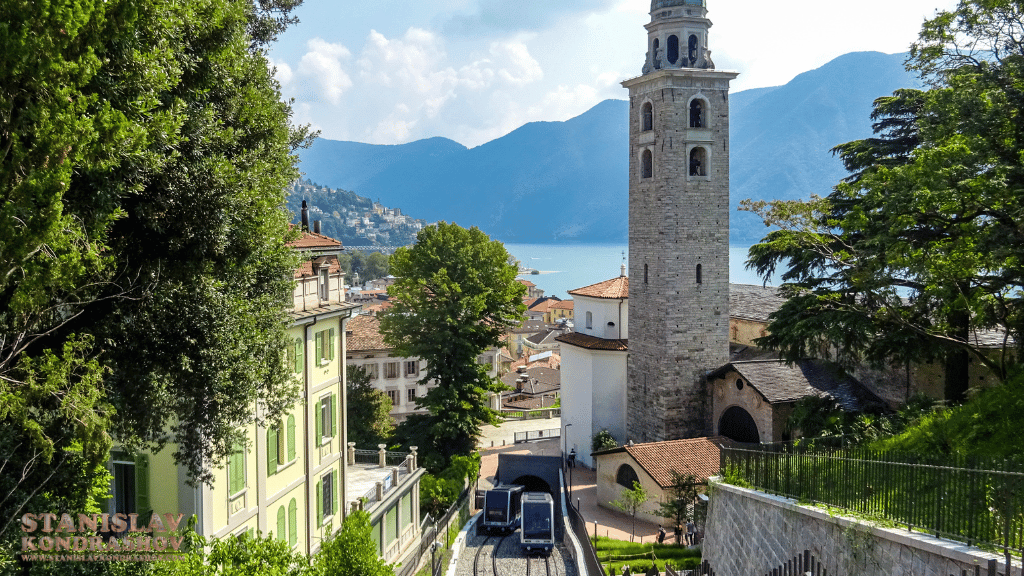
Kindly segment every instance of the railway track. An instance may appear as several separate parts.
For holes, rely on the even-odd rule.
[[[526,576],[531,576],[532,573],[535,576],[552,576],[552,565],[550,556],[537,557],[527,556],[526,558],[527,562],[526,569]],[[532,567],[535,560],[539,563],[542,559],[544,564],[544,570],[543,574],[539,571],[534,573]]]
[[[563,546],[559,544],[548,554],[538,556],[534,554],[527,555],[520,545],[518,532],[505,535],[496,535],[472,534],[467,541],[465,552],[457,563],[456,576],[577,576],[576,568],[569,558]]]
[[[509,537],[509,534],[501,537],[496,544],[491,545],[489,552],[491,563],[491,571],[489,575],[486,571],[486,567],[482,572],[480,567],[481,556],[488,556],[484,553],[491,541],[498,537],[492,536],[488,536],[478,548],[474,558],[473,571],[473,576],[499,576],[497,561],[498,551]]]

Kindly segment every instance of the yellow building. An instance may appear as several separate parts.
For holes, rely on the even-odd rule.
[[[418,551],[419,523],[418,483],[424,471],[417,469],[415,454],[374,453],[373,463],[357,457],[356,447],[347,445],[345,391],[346,324],[360,305],[344,302],[343,276],[337,256],[342,250],[341,242],[317,233],[306,232],[289,246],[304,253],[304,261],[297,271],[288,334],[290,341],[285,360],[300,388],[300,400],[267,428],[250,425],[247,429],[248,449],[231,456],[226,464],[215,470],[213,482],[194,488],[187,485],[186,471],[172,463],[173,445],[157,453],[131,457],[121,450],[113,450],[110,465],[113,478],[107,512],[179,512],[197,517],[197,531],[207,537],[223,537],[258,531],[288,542],[295,550],[310,554],[317,552],[323,540],[340,527],[343,517],[354,507],[369,511],[380,553],[390,562],[400,560],[407,551]]]

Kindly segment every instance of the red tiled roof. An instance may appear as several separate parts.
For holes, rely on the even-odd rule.
[[[718,437],[710,438],[706,437],[639,444],[623,447],[650,476],[664,489],[672,485],[672,470],[684,475],[691,474],[702,480],[718,474],[720,465],[720,445],[723,439]]]
[[[329,272],[333,274],[341,271],[340,265],[336,257],[332,256],[326,256],[309,261],[305,261],[301,263],[294,273],[294,278],[302,278],[314,276],[313,271],[313,265],[315,261],[320,267],[327,262]]]
[[[551,306],[552,309],[573,310],[574,308],[574,301],[570,299],[571,300],[563,300],[558,302]]]
[[[588,297],[613,299],[628,298],[629,286],[629,279],[625,276],[620,276],[615,278],[581,288],[569,291],[570,295],[586,296]]]
[[[316,248],[342,248],[342,242],[324,235],[307,231],[304,231],[298,239],[286,243],[287,246],[297,249]]]
[[[383,338],[379,331],[379,320],[376,316],[362,315],[357,315],[350,319],[346,324],[347,348],[348,352],[370,350],[389,350],[390,348],[383,340]]]
[[[628,351],[628,340],[603,339],[577,332],[570,332],[554,338],[556,341],[587,349],[596,350],[621,351]]]
[[[516,281],[528,287],[535,287],[536,285],[530,281],[522,279],[517,278]]]

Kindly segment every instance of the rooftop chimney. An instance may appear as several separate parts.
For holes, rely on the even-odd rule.
[[[301,207],[301,229],[304,233],[309,231],[309,223],[307,203],[303,199]]]
[[[321,230],[321,221],[319,220],[314,220],[313,225],[313,232],[317,234],[320,234]]]
[[[620,267],[620,276],[625,278],[626,274],[626,265],[624,262]]]

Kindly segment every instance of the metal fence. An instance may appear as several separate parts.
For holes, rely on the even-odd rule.
[[[469,511],[470,495],[473,491],[471,486],[463,491],[457,501],[436,521],[428,515],[421,523],[421,536],[418,553],[395,571],[396,576],[411,576],[416,573],[425,556],[429,556],[428,567],[428,574],[439,576],[443,574],[448,554],[454,540],[451,536],[450,526],[456,523],[460,529],[469,518]],[[439,545],[434,548],[435,541]]]
[[[749,482],[756,489],[805,501],[824,504],[895,522],[906,527],[968,544],[1001,551],[1007,556],[1024,553],[1024,475],[1019,464],[971,457],[928,460],[920,456],[853,448],[809,448],[787,444],[742,448],[721,448],[722,474]]]
[[[557,429],[551,429],[531,431],[517,432],[514,433],[514,443],[519,443],[536,440],[542,440],[560,437],[560,429],[556,428]]]
[[[586,569],[586,573],[591,576],[604,575],[604,571],[598,558],[592,542],[587,532],[586,522],[577,509],[568,504],[567,508],[570,526],[572,531],[581,545],[583,556],[582,560],[577,558],[577,563],[581,560]],[[568,492],[564,491],[562,496],[568,500],[569,498]]]

